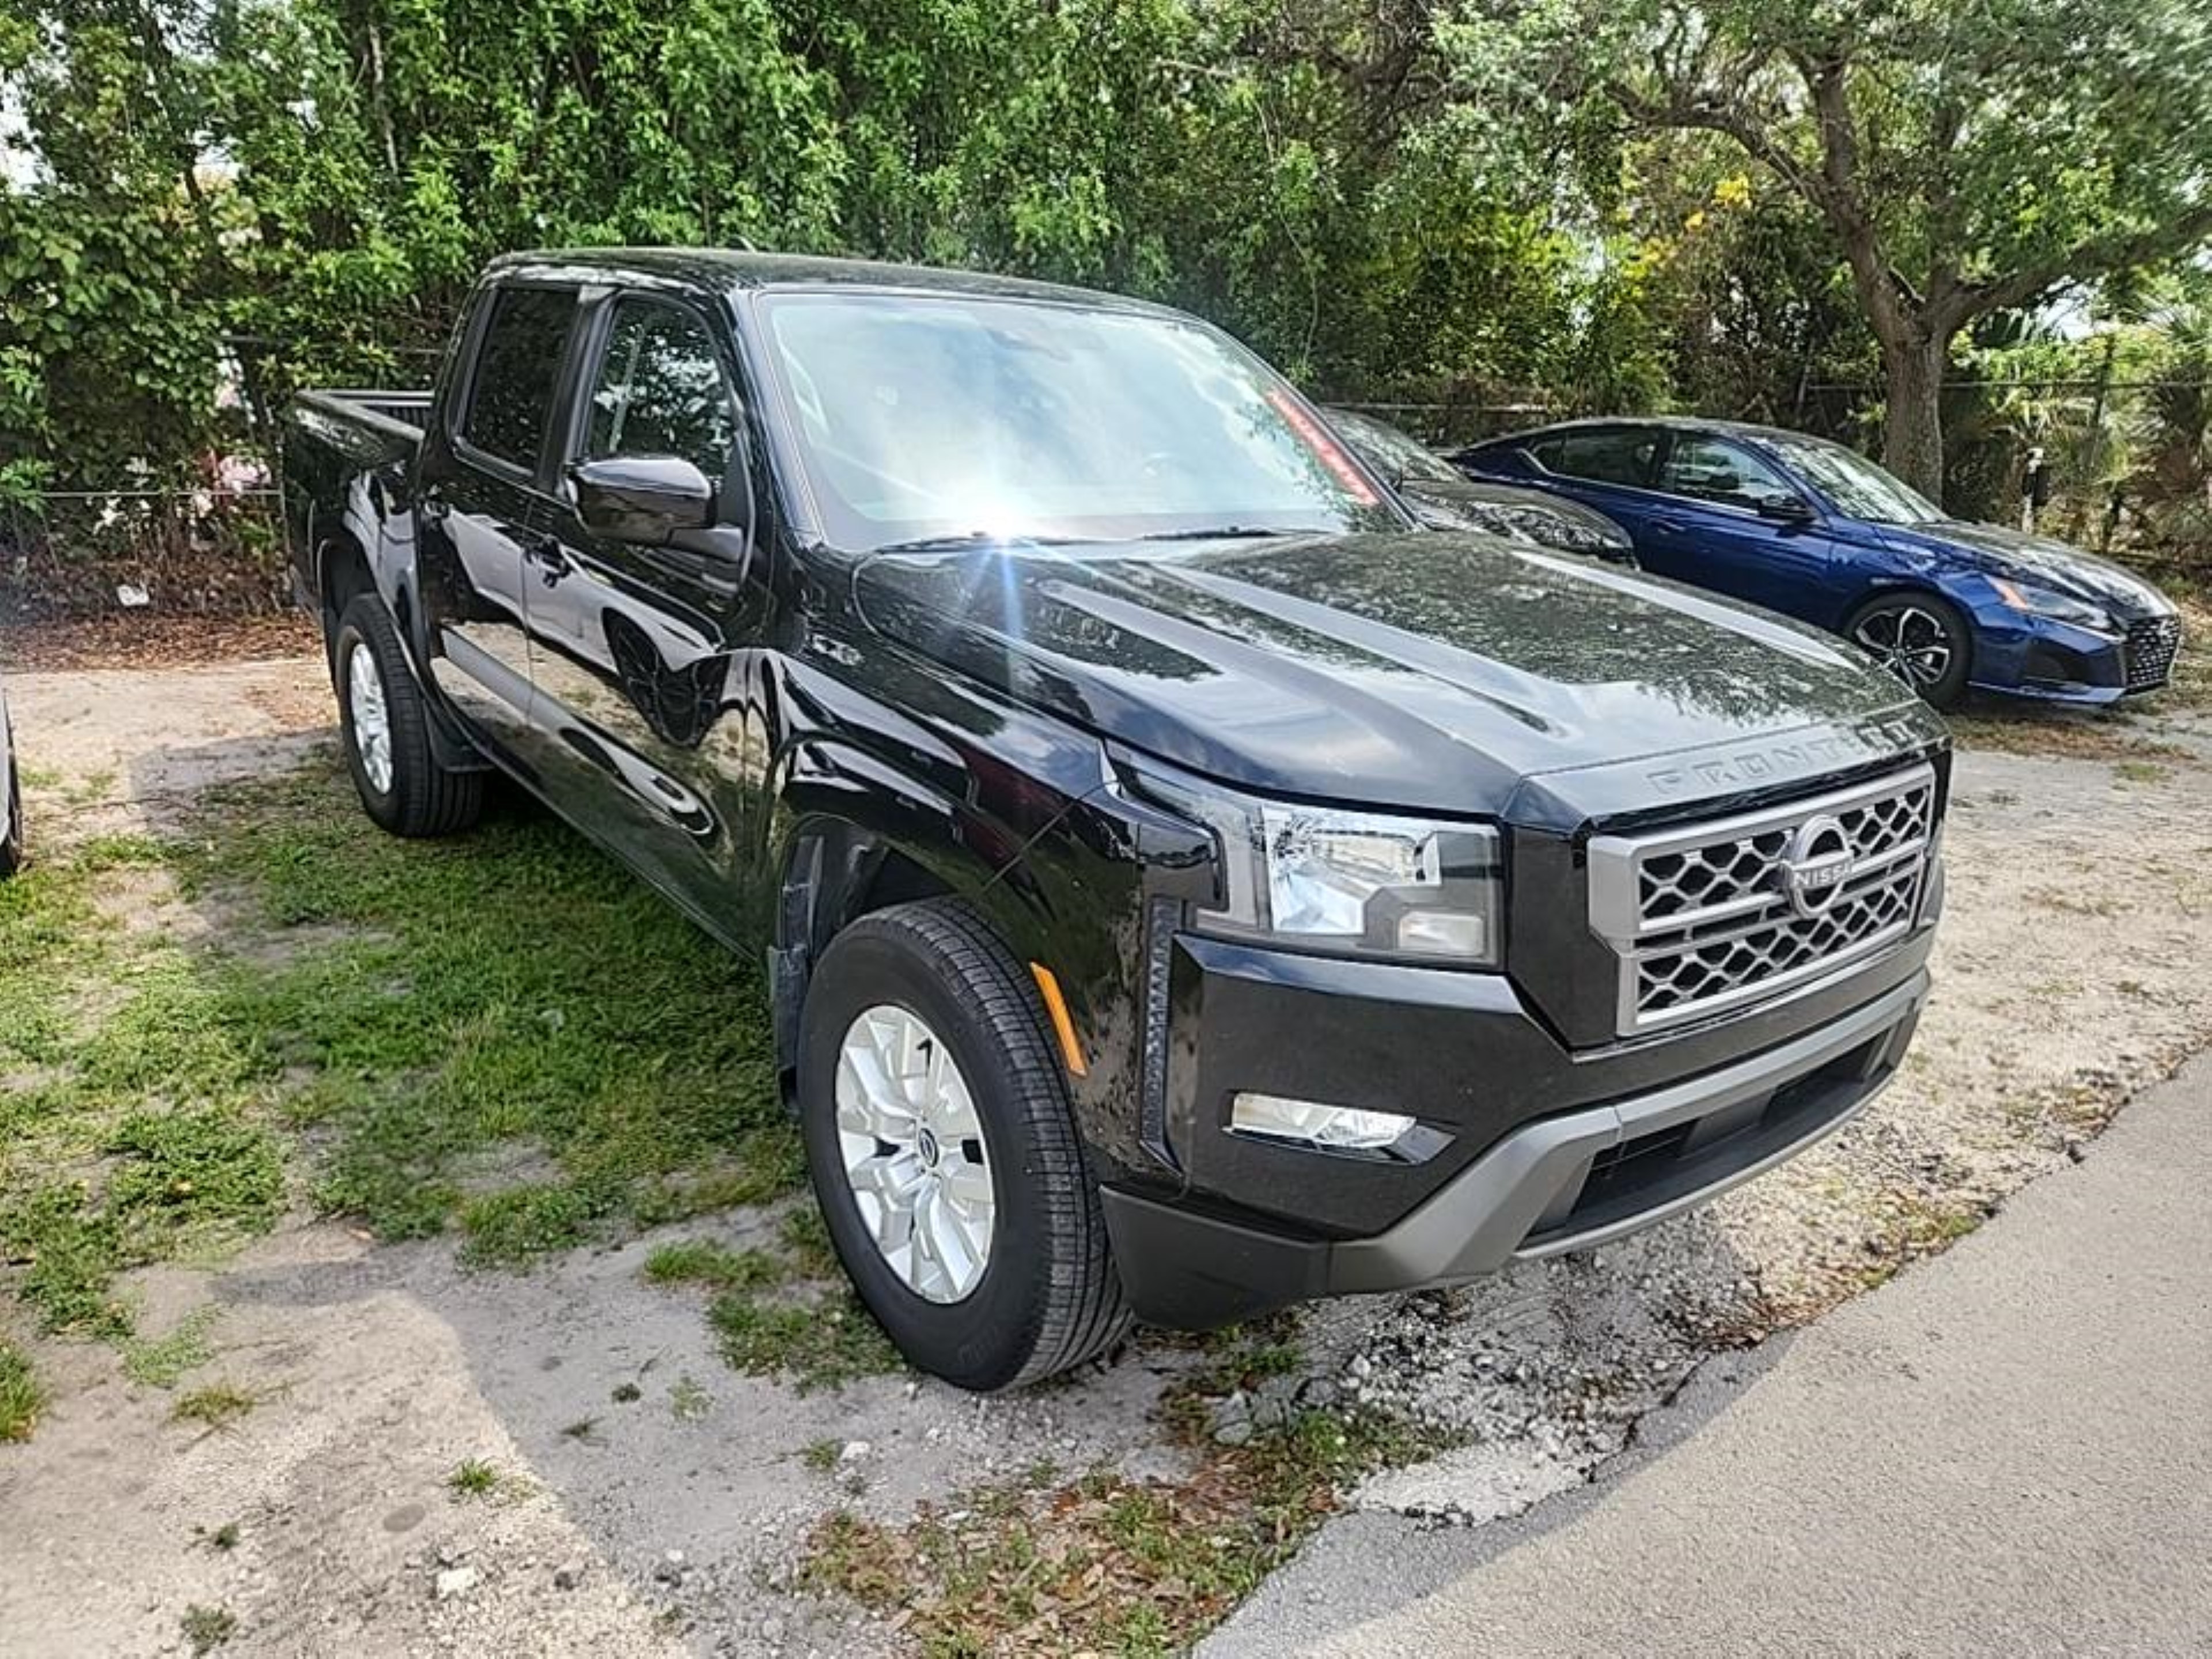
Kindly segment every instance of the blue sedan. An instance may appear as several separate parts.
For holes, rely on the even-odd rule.
[[[2153,586],[2120,568],[2053,539],[1951,518],[1869,459],[1835,443],[1775,428],[1682,418],[1571,422],[1489,441],[1451,458],[1467,473],[1543,489],[1595,507],[1627,530],[1645,570],[1765,606],[1844,635],[1872,652],[1939,708],[1954,704],[1970,688],[2061,702],[2099,705],[2160,687],[2169,678],[2181,639],[2176,608]]]

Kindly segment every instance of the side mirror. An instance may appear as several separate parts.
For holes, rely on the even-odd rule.
[[[1760,517],[1787,524],[1802,524],[1811,521],[1815,515],[1812,505],[1801,497],[1791,495],[1763,496],[1758,501],[1756,509]]]
[[[613,457],[576,463],[569,471],[579,516],[588,531],[611,539],[653,546],[664,545],[678,532],[708,529],[715,523],[715,486],[695,464],[673,455]]]

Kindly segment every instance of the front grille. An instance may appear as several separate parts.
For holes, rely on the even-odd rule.
[[[2154,690],[2164,685],[2170,677],[2181,642],[2181,626],[2177,617],[2145,618],[2131,624],[2128,630],[2124,655],[2126,691],[2132,693]]]
[[[1618,1030],[1627,1036],[1738,1006],[1811,981],[1875,951],[1908,931],[1917,912],[1934,827],[1936,780],[1923,765],[1861,787],[1725,820],[1641,835],[1597,836],[1589,848],[1591,925],[1613,948],[1620,964]]]

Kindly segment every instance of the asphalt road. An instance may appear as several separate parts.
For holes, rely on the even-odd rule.
[[[2077,1167],[2035,1183],[1972,1237],[1785,1342],[1711,1363],[1670,1407],[1646,1419],[1639,1448],[1582,1492],[1480,1530],[1419,1531],[1396,1516],[1340,1520],[1201,1650],[1212,1659],[1262,1655],[2174,1655],[2212,1653],[2212,1057],[2131,1102]]]

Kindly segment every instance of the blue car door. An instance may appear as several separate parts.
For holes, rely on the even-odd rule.
[[[1588,504],[1624,526],[1641,552],[1645,538],[1640,520],[1659,501],[1654,493],[1663,446],[1662,431],[1651,426],[1625,423],[1618,425],[1577,426],[1543,434],[1522,448],[1522,465],[1483,468],[1500,477],[1534,483],[1552,492]]]
[[[1747,445],[1716,434],[1677,430],[1667,433],[1656,490],[1643,504],[1632,529],[1639,557],[1649,571],[1826,626],[1834,625],[1833,547],[1821,515],[1784,472]]]

